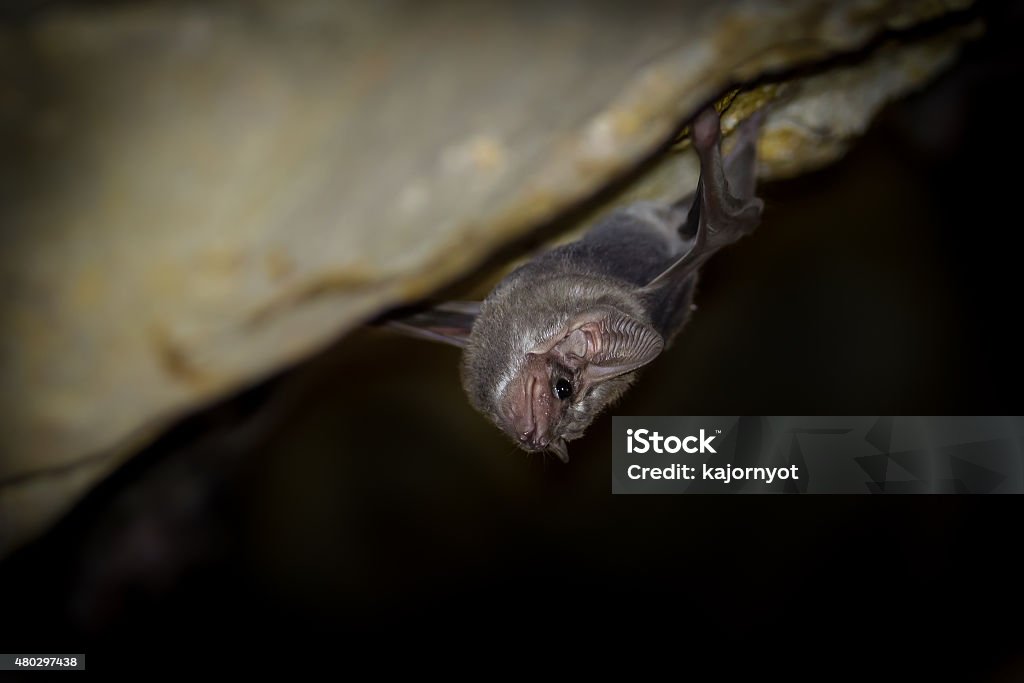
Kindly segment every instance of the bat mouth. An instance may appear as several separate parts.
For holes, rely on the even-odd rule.
[[[561,438],[553,438],[545,445],[536,445],[528,441],[524,441],[521,437],[516,439],[520,448],[530,453],[548,453],[557,456],[560,461],[567,464],[569,460],[567,445],[566,441]]]

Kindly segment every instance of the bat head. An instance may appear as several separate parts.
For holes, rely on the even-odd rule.
[[[579,437],[606,406],[619,397],[632,382],[638,369],[655,358],[664,348],[664,340],[650,325],[611,306],[597,306],[573,317],[526,349],[504,349],[505,357],[496,382],[490,381],[483,392],[473,390],[473,368],[491,361],[502,361],[491,346],[471,341],[466,348],[464,379],[476,406],[525,451],[552,451],[564,461],[568,459],[566,443]]]

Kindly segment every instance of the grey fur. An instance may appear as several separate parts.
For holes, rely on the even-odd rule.
[[[756,228],[764,204],[753,196],[758,116],[744,124],[731,157],[722,162],[718,115],[708,109],[693,121],[693,141],[701,161],[701,180],[695,193],[673,205],[645,201],[615,211],[592,228],[581,240],[546,252],[513,272],[495,287],[474,316],[472,306],[448,304],[393,324],[402,330],[464,346],[462,381],[471,403],[526,450],[550,450],[567,460],[566,442],[580,437],[588,426],[635,381],[639,368],[671,343],[688,320],[699,267],[715,252]],[[563,400],[554,387],[561,377],[572,383],[572,394]]]

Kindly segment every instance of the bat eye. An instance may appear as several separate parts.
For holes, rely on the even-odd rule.
[[[559,400],[565,400],[572,396],[572,385],[567,379],[561,378],[555,383],[554,392]]]

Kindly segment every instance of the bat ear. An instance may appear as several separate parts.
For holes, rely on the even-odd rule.
[[[651,326],[613,307],[602,306],[581,315],[570,322],[566,336],[559,341],[552,350],[568,368],[581,369],[583,381],[588,384],[597,383],[633,371],[654,360],[664,348],[664,340]]]
[[[379,322],[393,330],[412,337],[445,343],[463,348],[467,345],[473,324],[479,314],[480,302],[461,302],[456,301],[444,303],[428,309],[409,312],[398,312]]]

